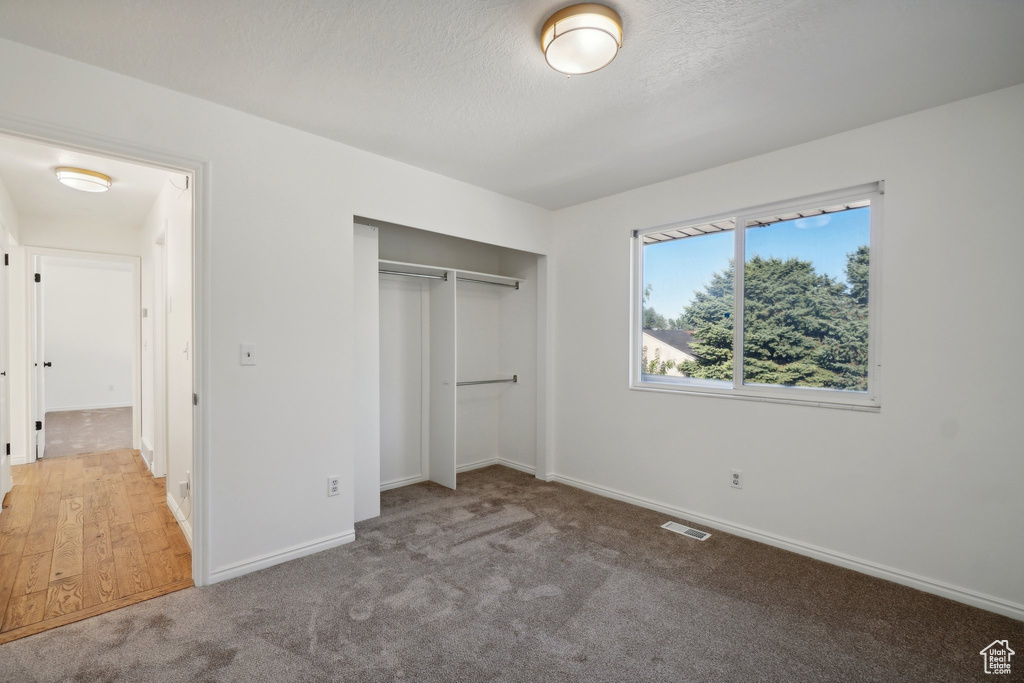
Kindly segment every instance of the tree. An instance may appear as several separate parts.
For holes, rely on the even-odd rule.
[[[812,262],[790,259],[753,257],[745,266],[744,335],[744,382],[756,383],[866,390],[867,372],[867,278],[869,254],[867,247],[862,247],[847,256],[846,271],[850,286],[815,271]],[[699,360],[680,364],[680,371],[691,377],[730,380],[733,372],[733,347],[734,263],[724,271],[717,273],[686,309],[679,319],[698,341],[691,345]]]
[[[647,357],[648,349],[646,345],[642,347],[641,368],[641,372],[645,374],[653,374],[666,375],[668,370],[676,368],[676,362],[671,360],[665,361],[660,361],[660,349],[655,349],[654,358],[649,361]]]
[[[642,320],[644,329],[669,329],[669,322],[664,316],[658,313],[652,308],[648,308],[647,303],[649,299],[653,286],[649,284],[644,288],[643,295],[643,316]]]
[[[869,246],[862,245],[854,252],[848,255],[848,262],[845,270],[850,289],[850,294],[857,304],[866,306],[868,302],[869,251]]]

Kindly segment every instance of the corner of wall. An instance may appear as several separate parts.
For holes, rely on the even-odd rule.
[[[187,512],[183,512],[181,508],[176,501],[172,494],[168,491],[166,495],[167,504],[178,523],[190,547],[194,548],[192,535],[191,514],[191,508],[194,502],[189,496],[189,508]]]

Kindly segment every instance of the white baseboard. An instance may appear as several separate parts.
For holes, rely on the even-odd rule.
[[[30,461],[27,455],[11,455],[11,466],[30,464]]]
[[[536,467],[523,464],[502,458],[498,458],[497,463],[498,464],[533,475],[536,475]]]
[[[387,482],[382,482],[379,490],[384,491],[406,486],[426,481],[429,479],[421,474],[417,474],[412,476]]]
[[[721,531],[783,549],[872,576],[883,579],[1019,620],[1024,621],[1024,605],[924,577],[812,545],[676,507],[562,475],[552,474],[548,480],[561,483],[606,497],[629,503],[671,516],[698,523]]]
[[[456,468],[456,472],[460,473],[495,465],[501,465],[531,474],[535,474],[537,468],[499,457],[498,457],[482,461],[462,465]]]
[[[94,405],[73,406],[63,407],[46,407],[46,413],[91,410],[95,410],[115,408],[129,408],[133,407],[133,403],[127,403],[102,404]]]
[[[349,543],[355,540],[355,530],[350,530],[340,534],[319,539],[287,548],[283,550],[265,554],[251,559],[226,565],[211,572],[209,584],[211,584],[237,577],[305,556],[313,554]]]
[[[536,468],[499,457],[462,465],[456,468],[456,472],[460,473],[495,465],[501,465],[531,474],[536,474]],[[382,483],[379,490],[383,491],[423,482],[429,481],[429,477],[419,474],[404,478]]]
[[[142,439],[140,445],[140,455],[146,463],[151,473],[153,472],[153,448],[147,443],[145,439]]]
[[[0,500],[1,502],[8,492],[13,489],[13,482],[9,476],[6,482],[6,487],[0,487]],[[0,507],[0,513],[1,515],[4,508]],[[4,457],[8,457],[5,455],[0,457],[0,462]]]
[[[190,547],[193,548],[192,531],[191,524],[169,491],[166,496],[168,506],[178,521],[179,526],[182,530],[185,537]],[[190,500],[190,507],[194,502]]]
[[[486,467],[493,465],[498,464],[498,458],[492,458],[487,460],[461,465],[456,467],[456,472],[460,473]]]

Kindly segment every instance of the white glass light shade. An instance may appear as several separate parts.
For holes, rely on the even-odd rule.
[[[74,189],[89,192],[106,192],[111,186],[112,182],[110,177],[101,173],[78,168],[62,167],[55,170],[59,182]]]
[[[542,33],[542,49],[549,65],[557,71],[570,75],[579,75],[594,72],[606,66],[614,59],[622,44],[622,23],[618,13],[600,4],[584,3],[564,8],[551,16],[545,23]]]

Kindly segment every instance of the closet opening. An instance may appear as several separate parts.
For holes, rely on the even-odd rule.
[[[356,406],[365,424],[377,425],[378,430],[367,429],[356,449],[357,522],[379,514],[379,492],[428,481],[456,490],[459,473],[499,464],[536,475],[538,470],[538,445],[543,443],[539,388],[544,386],[543,342],[538,303],[545,294],[542,255],[369,219],[355,220],[356,319],[379,334],[375,339],[357,339],[356,351],[365,380],[380,392],[373,400],[363,396]]]

